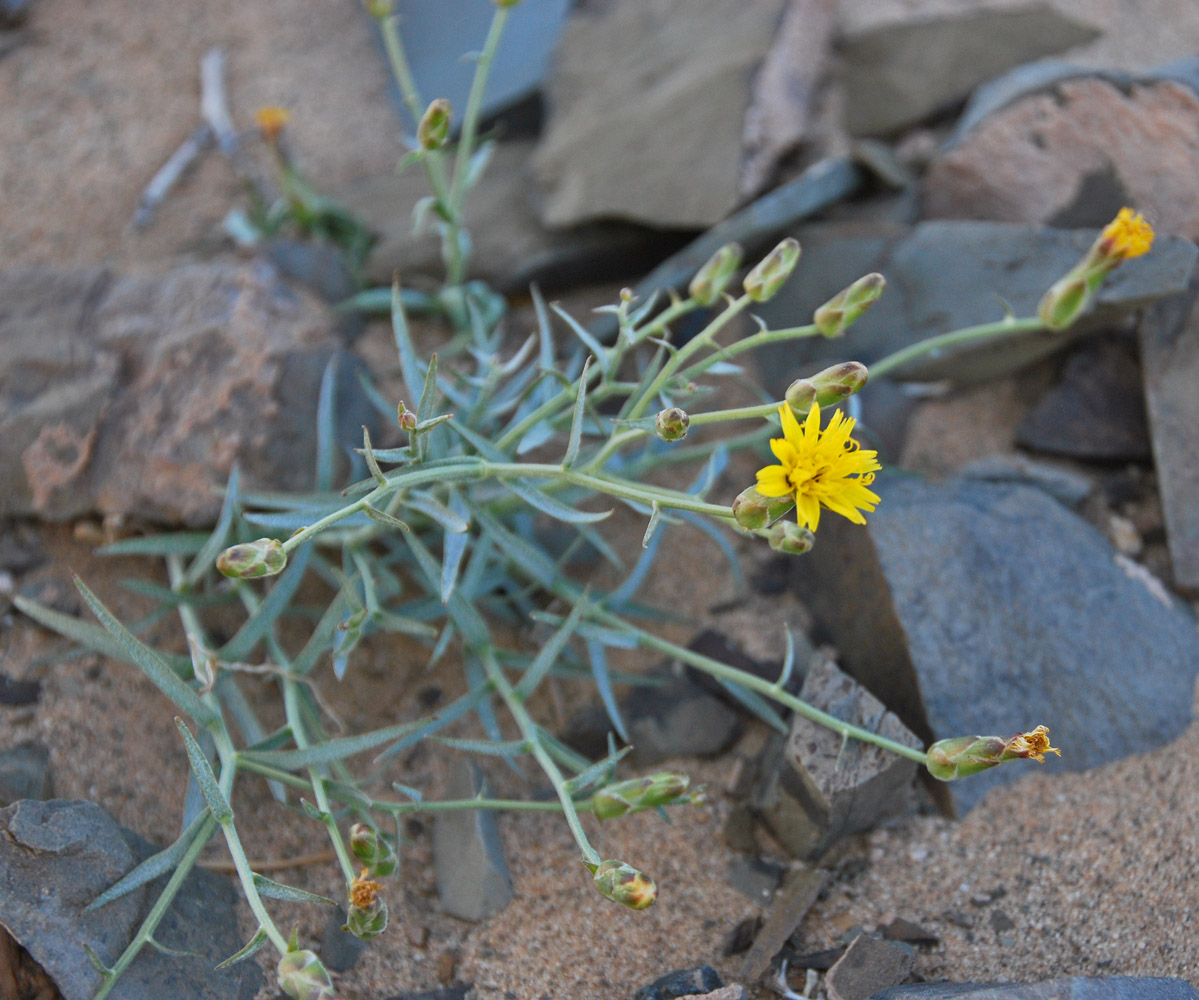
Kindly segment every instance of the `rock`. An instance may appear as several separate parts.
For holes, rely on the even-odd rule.
[[[638,990],[634,996],[634,1000],[679,1000],[684,997],[695,995],[703,995],[722,988],[724,984],[715,970],[709,966],[705,965],[693,968],[673,971],[656,980],[651,984]]]
[[[43,540],[37,528],[28,522],[6,520],[0,523],[0,567],[18,576],[37,568],[47,561]]]
[[[848,127],[854,135],[884,135],[915,123],[966,98],[975,86],[1008,68],[1091,41],[1099,32],[1040,3],[1013,10],[976,10],[939,18],[882,25],[846,35],[840,47]]]
[[[1183,980],[1170,978],[1106,977],[1070,977],[1037,983],[1026,984],[924,983],[895,986],[875,994],[870,1000],[1199,1000],[1199,991]]]
[[[41,690],[40,680],[25,680],[13,678],[0,671],[0,705],[15,707],[33,705],[40,699]]]
[[[1146,461],[1151,457],[1139,360],[1135,343],[1123,337],[1107,336],[1087,341],[1072,353],[1066,363],[1059,382],[1051,388],[1022,422],[1017,432],[1017,444],[1035,451],[1083,460],[1116,462],[1123,461]]]
[[[367,941],[343,929],[348,917],[344,909],[339,906],[330,908],[318,953],[328,969],[334,972],[346,972],[354,966],[368,945]]]
[[[713,991],[701,994],[692,994],[679,998],[679,1000],[745,1000],[745,988],[740,984],[732,984]]]
[[[885,940],[905,942],[911,944],[933,947],[940,943],[940,938],[936,935],[911,921],[898,916],[883,928],[883,936]]]
[[[135,834],[117,826],[99,806],[88,802],[40,802],[19,801],[0,811],[0,904],[5,928],[55,982],[64,1000],[89,1000],[102,983],[84,949],[89,946],[106,965],[116,962],[165,883],[166,876],[90,913],[82,909],[133,866],[157,850]],[[123,975],[111,996],[125,1000],[170,996],[201,1000],[250,1000],[263,980],[257,962],[245,962],[217,972],[214,967],[242,947],[230,883],[201,870],[194,870],[154,935],[171,954],[146,947]]]
[[[755,810],[772,832],[797,858],[815,861],[840,839],[867,830],[906,809],[917,764],[878,747],[852,740],[846,742],[830,729],[796,714],[784,748],[773,739],[764,751],[762,778],[754,800]],[[922,745],[879,700],[842,672],[826,656],[817,656],[810,667],[799,697],[807,703],[838,718],[915,748]]]
[[[1076,509],[1094,492],[1095,484],[1090,477],[1059,464],[1014,453],[1006,455],[990,455],[963,466],[958,472],[962,477],[1002,483],[1015,483],[1039,488],[1067,507]]]
[[[339,355],[338,434],[344,444],[360,443],[363,423],[376,429],[379,418],[356,385],[356,361],[340,353],[325,309],[280,281],[272,267],[261,261],[243,265],[220,263],[184,266],[164,274],[117,279],[104,272],[42,269],[0,272],[0,507],[13,514],[63,521],[89,512],[130,515],[157,522],[199,525],[214,521],[233,462],[240,463],[245,489],[310,490],[315,459],[316,402],[322,373],[330,359]]]
[[[768,904],[787,870],[785,865],[762,858],[752,858],[737,856],[728,863],[728,883],[760,907]]]
[[[52,788],[49,750],[43,745],[36,743],[26,743],[4,750],[0,750],[0,809],[22,799],[43,801],[52,797]]]
[[[24,24],[28,18],[32,4],[32,0],[0,0],[0,30],[5,30],[17,28]]]
[[[1139,328],[1144,387],[1159,489],[1164,513],[1169,553],[1175,584],[1193,590],[1199,589],[1199,506],[1194,502],[1199,493],[1199,316],[1193,295],[1160,303],[1146,311]]]
[[[854,939],[842,957],[829,970],[823,983],[829,1000],[866,1000],[876,995],[879,991],[902,983],[913,970],[914,959],[907,951],[863,934]]]
[[[502,910],[513,898],[512,886],[494,813],[482,809],[440,812],[434,818],[432,841],[434,865],[439,898],[444,911],[463,920],[478,922]],[[446,789],[447,799],[468,799],[485,794],[486,785],[481,770],[473,762],[459,761],[455,765]]]
[[[557,48],[546,94],[549,114],[534,165],[542,196],[541,219],[552,228],[599,218],[624,218],[666,228],[704,228],[722,219],[740,200],[742,140],[755,77],[780,29],[784,0],[711,0],[699,7],[684,0],[611,0],[583,5],[571,16]]]
[[[387,1000],[467,1000],[473,989],[473,983],[417,992],[408,992],[388,997]]]
[[[828,873],[822,869],[798,868],[789,876],[781,890],[777,892],[766,914],[766,918],[743,962],[740,977],[747,982],[756,982],[786,943],[822,891],[828,879]]]
[[[935,485],[884,474],[873,487],[883,499],[864,528],[833,517],[793,576],[793,585],[841,651],[844,668],[925,740],[972,734],[1007,736],[1045,723],[1065,755],[1048,766],[1085,769],[1169,742],[1187,726],[1199,649],[1194,621],[1175,599],[1166,601],[1120,567],[1110,546],[1094,528],[1037,489],[965,479]],[[964,813],[989,789],[1027,774],[1037,764],[1013,762],[958,781],[934,785],[943,805]]]
[[[1107,72],[1087,72],[1058,65],[1034,71],[1021,70],[980,93],[955,136],[927,173],[923,190],[927,217],[980,219],[1048,224],[1065,228],[1102,226],[1125,204],[1145,212],[1162,231],[1199,239],[1199,208],[1193,196],[1193,179],[1199,168],[1199,92],[1176,80]],[[1155,152],[1151,159],[1143,154],[1149,147]]]

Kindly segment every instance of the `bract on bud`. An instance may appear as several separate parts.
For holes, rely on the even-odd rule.
[[[769,527],[757,533],[766,538],[772,549],[784,554],[802,555],[811,550],[814,544],[814,535],[812,531],[791,520],[778,520]]]
[[[592,871],[594,883],[601,895],[608,899],[634,910],[644,909],[653,904],[657,896],[657,887],[653,879],[629,865],[618,860],[604,860],[597,866],[587,865]]]
[[[760,493],[756,487],[749,487],[736,497],[732,505],[733,515],[739,526],[747,530],[755,530],[767,527],[791,511],[795,505],[795,497],[793,493],[778,497],[767,497]]]
[[[710,306],[716,302],[740,266],[743,258],[743,250],[738,243],[729,243],[717,250],[713,255],[697,272],[690,282],[688,291],[691,298],[703,306]]]
[[[685,411],[677,407],[671,407],[658,412],[655,419],[655,432],[660,439],[669,442],[675,442],[685,438],[689,427],[690,419]]]
[[[822,407],[835,405],[857,392],[867,384],[869,374],[866,366],[858,362],[845,362],[825,369],[808,379],[816,389],[816,403]]]
[[[277,966],[277,977],[279,986],[285,994],[297,1000],[335,1000],[336,995],[330,975],[318,956],[313,951],[294,949],[283,955]]]
[[[218,570],[225,576],[243,579],[250,579],[274,575],[282,571],[286,567],[287,557],[281,542],[272,538],[263,538],[252,542],[238,544],[228,548],[217,557],[216,564]]]
[[[419,123],[417,133],[418,142],[422,149],[429,151],[440,149],[445,143],[449,135],[451,116],[451,106],[449,101],[443,98],[438,98],[430,103]]]
[[[1014,759],[1033,759],[1042,763],[1047,752],[1060,756],[1060,751],[1050,745],[1047,727],[1042,725],[1029,732],[1019,733],[1007,739],[991,736],[964,736],[937,741],[927,751],[926,766],[932,776],[944,782],[968,776]]]
[[[676,772],[660,772],[648,776],[612,784],[595,793],[592,798],[592,812],[600,820],[618,817],[628,813],[654,808],[676,801],[687,792],[690,782],[688,775]]]
[[[397,863],[397,855],[389,843],[367,824],[357,823],[350,828],[349,843],[351,851],[364,866],[367,873],[371,878],[386,878],[394,873]]]
[[[817,398],[817,388],[809,379],[798,379],[791,383],[784,396],[786,402],[797,415],[806,415]]]
[[[758,264],[747,275],[742,283],[746,294],[753,302],[764,302],[773,297],[794,270],[800,258],[801,250],[798,240],[788,237],[781,242]]]
[[[825,337],[838,337],[869,308],[883,293],[886,284],[884,276],[877,273],[870,273],[855,281],[815,311],[813,322]]]

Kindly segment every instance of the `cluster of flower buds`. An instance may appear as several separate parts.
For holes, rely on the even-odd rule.
[[[690,780],[687,775],[677,772],[659,772],[645,777],[627,780],[609,785],[598,791],[592,797],[592,811],[598,819],[603,820],[678,802],[684,799],[689,789]]]
[[[812,531],[791,520],[777,520],[767,528],[758,530],[756,534],[766,539],[772,549],[783,554],[794,555],[801,555],[810,551],[814,544],[814,535]]]
[[[430,102],[418,125],[417,136],[418,143],[423,150],[430,151],[440,149],[448,139],[452,112],[450,102],[442,97]]]
[[[281,572],[286,566],[287,558],[281,542],[272,538],[262,538],[252,542],[238,544],[228,548],[219,555],[216,561],[217,568],[224,576],[242,579],[250,579],[275,575]]]
[[[699,304],[706,307],[714,304],[728,285],[741,264],[744,250],[736,243],[730,243],[721,247],[697,272],[690,283],[688,289],[690,297]]]
[[[1058,330],[1069,328],[1087,307],[1105,276],[1122,262],[1145,254],[1151,247],[1154,236],[1153,229],[1140,213],[1135,213],[1129,208],[1122,208],[1115,219],[1105,227],[1086,254],[1070,271],[1051,286],[1038,305],[1038,315],[1048,328]]]
[[[655,902],[657,895],[657,886],[653,879],[626,863],[616,860],[604,860],[598,866],[585,862],[593,877],[593,882],[600,893],[605,898],[634,910],[645,909]]]
[[[329,972],[314,951],[299,949],[294,930],[288,950],[279,961],[276,971],[279,986],[286,995],[297,1000],[336,1000],[336,993]]]
[[[349,844],[351,851],[372,878],[386,878],[395,873],[398,860],[396,853],[392,846],[371,827],[362,823],[356,823],[351,827],[349,835]]]
[[[342,929],[362,939],[370,939],[378,936],[386,929],[388,922],[388,909],[380,894],[382,887],[381,883],[371,878],[367,869],[363,869],[359,875],[352,881],[350,888],[348,918]]]
[[[813,321],[820,333],[829,338],[840,336],[882,295],[886,284],[884,277],[877,273],[870,273],[855,281],[815,311]]]
[[[655,419],[655,433],[662,440],[668,442],[676,442],[686,438],[690,422],[689,416],[683,409],[676,407],[669,407],[658,412]]]
[[[758,491],[756,487],[751,486],[736,497],[732,505],[733,515],[739,526],[747,530],[754,531],[767,528],[791,511],[795,505],[795,498],[793,494],[772,498],[766,497]]]
[[[743,281],[743,288],[747,296],[754,302],[765,302],[774,296],[794,270],[799,260],[801,252],[800,244],[793,238],[788,237],[781,242],[758,264],[747,274]]]
[[[1034,730],[1017,734],[1007,739],[987,736],[966,736],[947,739],[934,743],[927,752],[926,767],[933,777],[943,781],[949,781],[969,776],[1011,760],[1030,759],[1043,763],[1046,752],[1060,756],[1060,751],[1050,745],[1047,726],[1039,725]]]

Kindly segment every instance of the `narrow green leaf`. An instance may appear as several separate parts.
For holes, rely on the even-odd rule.
[[[128,652],[110,633],[100,626],[84,621],[42,605],[21,595],[13,596],[13,604],[23,613],[41,625],[90,650],[109,658],[136,665],[136,661]]]
[[[95,970],[106,980],[110,980],[114,978],[116,974],[114,970],[105,965],[89,944],[84,943],[83,948],[90,962]]]
[[[451,748],[484,755],[510,757],[525,754],[530,751],[530,743],[525,740],[516,740],[497,742],[482,740],[463,739],[447,737],[431,736],[428,738]]]
[[[195,837],[200,836],[203,827],[208,824],[205,840],[209,839],[217,828],[216,822],[210,818],[211,814],[205,810],[194,818],[173,844],[142,861],[89,903],[84,912],[95,910],[123,896],[174,869],[191,844]]]
[[[775,730],[785,735],[789,732],[789,727],[785,724],[769,702],[757,693],[732,682],[719,678],[715,678],[732,698]]]
[[[227,546],[234,515],[239,501],[239,485],[240,477],[238,464],[234,463],[228,481],[218,520],[211,534],[186,571],[183,578],[184,586],[188,588],[194,587],[213,566],[216,559]]]
[[[252,956],[264,946],[269,940],[269,936],[265,928],[259,927],[253,938],[240,950],[216,966],[217,970],[223,969],[238,963]]]
[[[612,686],[611,677],[608,669],[604,644],[594,639],[587,639],[586,645],[596,686],[605,710],[617,733],[626,744],[631,742],[626,728],[622,719]]]
[[[255,646],[269,631],[278,617],[287,607],[305,574],[314,546],[310,543],[302,546],[292,554],[288,565],[281,575],[277,577],[269,593],[230,640],[217,651],[218,658],[227,661],[243,661],[247,658]]]
[[[550,638],[542,647],[514,689],[523,698],[527,698],[537,687],[561,655],[569,639],[574,632],[579,622],[586,604],[586,598],[576,603],[563,625]]]
[[[414,492],[403,498],[406,505],[427,515],[442,525],[449,533],[464,533],[469,531],[470,526],[468,515],[464,516],[447,507],[430,494],[423,492]]]
[[[785,645],[785,652],[781,672],[776,684],[780,688],[785,689],[793,671],[795,659],[795,650],[793,637],[789,626],[784,623]]]
[[[210,763],[185,723],[177,717],[175,723],[183,739],[193,774],[198,782],[213,818],[222,825],[228,824],[233,818],[233,811],[219,785]]]
[[[338,625],[348,609],[348,603],[343,593],[339,591],[325,611],[302,650],[292,661],[292,671],[300,676],[310,672],[323,654],[332,647],[333,637]]]
[[[609,361],[606,349],[576,320],[556,303],[550,306],[556,314],[562,318],[595,358],[604,374],[608,374]]]
[[[592,358],[588,357],[584,363],[583,369],[578,380],[578,391],[574,408],[566,453],[563,460],[563,468],[568,469],[574,464],[579,452],[581,441],[587,389],[587,374]]]
[[[558,574],[557,568],[549,557],[540,549],[511,532],[487,512],[480,508],[475,515],[480,527],[503,552],[542,586],[551,587]]]
[[[445,606],[452,620],[468,646],[479,646],[488,642],[490,637],[489,628],[480,614],[463,596],[459,587],[450,597]],[[429,590],[435,594],[438,590],[437,582],[440,578],[440,567],[425,545],[417,538],[415,532],[404,533],[403,538],[414,554],[426,579]],[[476,559],[480,549],[476,548]]]
[[[367,504],[364,508],[364,512],[369,519],[383,526],[392,528],[403,531],[409,531],[409,527],[406,523],[383,510],[379,509]]]
[[[145,536],[123,539],[102,546],[96,550],[99,555],[128,556],[132,555],[145,556],[165,556],[169,555],[190,556],[202,550],[210,535],[204,532],[176,532],[167,534]]]
[[[262,751],[254,750],[242,750],[240,756],[258,763],[285,770],[293,770],[326,764],[349,757],[397,739],[428,724],[430,720],[423,719],[412,722],[400,724],[352,736],[336,738],[302,749]]]
[[[442,604],[446,604],[454,591],[469,539],[469,534],[464,532],[452,532],[447,529],[444,539],[441,577],[439,594]],[[469,515],[469,509],[458,490],[451,490],[449,502],[449,510],[465,522]]]
[[[146,943],[156,951],[167,956],[178,958],[202,958],[201,953],[197,951],[177,949],[171,948],[163,944],[150,935],[146,939]]]
[[[330,905],[336,905],[332,899],[278,882],[257,873],[253,873],[253,882],[260,895],[269,898],[293,902],[320,903]]]
[[[409,396],[407,402],[414,406],[419,398],[418,388],[423,380],[423,374],[411,338],[403,299],[398,278],[393,282],[391,300],[391,314],[394,338],[396,342],[402,378]]]
[[[649,544],[658,528],[661,520],[661,504],[656,500],[651,503],[651,514],[642,541],[642,549],[648,548]]]
[[[491,686],[485,683],[477,687],[473,688],[440,711],[433,719],[425,722],[379,754],[374,759],[374,763],[378,764],[386,759],[402,752],[474,709],[491,695]]]
[[[200,697],[196,692],[175,673],[165,659],[153,649],[138,639],[119,622],[80,578],[75,576],[75,585],[103,626],[113,637],[124,651],[123,659],[128,659],[141,669],[158,688],[182,711],[203,727],[207,728],[219,722],[218,716]]]
[[[379,486],[387,486],[387,481],[380,468],[373,449],[368,428],[364,424],[363,429],[363,447],[362,452],[369,471],[372,477]]]
[[[316,422],[316,466],[315,475],[316,489],[322,491],[331,490],[334,470],[336,439],[336,425],[335,392],[338,363],[338,357],[335,353],[327,364],[322,375],[317,403]]]
[[[506,462],[509,458],[504,452],[488,440],[455,419],[451,419],[448,423],[449,427],[465,439],[478,453],[483,458],[491,461]]]

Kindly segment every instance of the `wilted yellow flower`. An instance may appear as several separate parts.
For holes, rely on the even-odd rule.
[[[1004,760],[1016,757],[1035,760],[1039,762],[1044,762],[1044,754],[1053,753],[1061,757],[1060,751],[1050,745],[1048,735],[1049,731],[1047,727],[1039,724],[1033,731],[1017,734],[1008,740],[1004,749]]]
[[[352,906],[362,909],[367,909],[373,906],[382,887],[380,883],[369,878],[367,869],[363,869],[360,875],[352,881],[350,891],[350,901]]]
[[[275,142],[292,116],[290,111],[283,107],[275,105],[267,105],[259,108],[254,115],[255,122],[264,140],[268,142]]]
[[[771,449],[780,464],[765,467],[757,472],[757,489],[765,497],[795,496],[798,525],[816,531],[822,506],[858,524],[866,523],[861,511],[873,511],[880,498],[867,487],[873,482],[875,472],[881,468],[875,450],[862,450],[850,436],[856,420],[836,411],[825,429],[821,431],[819,406],[813,404],[802,427],[790,407],[784,404],[778,408],[784,437],[770,440]]]
[[[1148,252],[1152,245],[1154,234],[1152,227],[1139,212],[1134,212],[1131,208],[1123,207],[1118,213],[1116,218],[1104,228],[1099,239],[1106,256],[1122,260],[1138,257]]]

